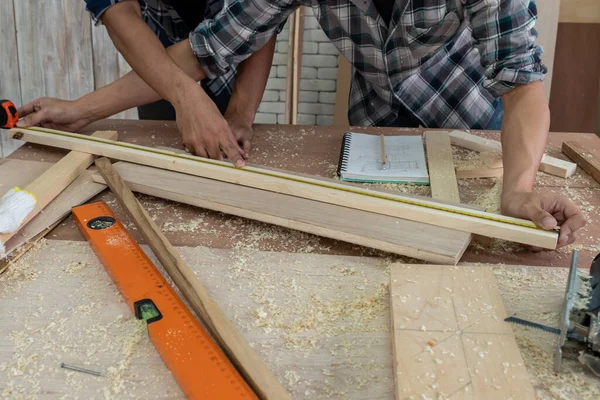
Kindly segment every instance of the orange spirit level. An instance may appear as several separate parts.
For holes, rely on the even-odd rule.
[[[258,398],[220,348],[185,305],[180,298],[125,228],[116,218],[111,209],[103,201],[73,208],[73,216],[76,223],[128,304],[137,317],[147,322],[149,337],[186,396],[191,399],[218,399],[229,400]]]

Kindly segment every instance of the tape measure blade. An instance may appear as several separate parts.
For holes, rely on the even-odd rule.
[[[187,397],[194,399],[222,398],[233,399],[259,399],[223,352],[186,306],[163,276],[107,205],[103,201],[73,208],[73,217],[79,228],[98,256],[107,272],[134,313],[139,314],[136,309],[142,301],[152,302],[162,316],[156,320],[148,320],[149,337]]]

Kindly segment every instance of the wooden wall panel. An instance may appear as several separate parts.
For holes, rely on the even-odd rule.
[[[17,28],[17,39],[19,58],[19,67],[21,78],[21,90],[23,104],[44,96],[56,97],[64,99],[69,98],[68,65],[65,55],[67,50],[66,30],[58,26],[56,21],[63,21],[65,15],[62,1],[46,1],[42,8],[37,0],[19,0],[15,10],[15,20]]]
[[[0,99],[9,99],[19,106],[21,103],[21,95],[16,36],[16,31],[14,21],[14,13],[13,0],[0,0],[0,39],[0,72]],[[4,157],[20,146],[21,142],[8,138],[5,132],[0,132],[0,156]]]
[[[103,87],[129,72],[131,69],[127,63],[116,49],[109,36],[104,26],[93,26],[92,31],[93,70],[94,82],[94,88],[97,89]],[[114,115],[113,118],[134,119],[138,118],[137,109],[133,109]]]
[[[538,12],[538,20],[536,26],[538,33],[538,37],[535,43],[542,47],[544,51],[542,58],[545,64],[548,68],[548,72],[543,83],[547,97],[549,98],[551,94],[551,87],[552,81],[554,60],[558,26],[560,4],[561,0],[536,0]]]
[[[578,132],[597,132],[598,124],[598,112],[600,68],[600,24],[559,23],[554,69],[553,86],[550,103],[551,119],[551,131]]]
[[[67,41],[67,50],[65,54],[67,58],[67,64],[69,72],[68,80],[69,88],[69,99],[76,99],[94,90],[93,62],[92,53],[92,22],[89,14],[85,9],[85,2],[78,0],[64,0],[64,13],[65,11],[64,24]]]

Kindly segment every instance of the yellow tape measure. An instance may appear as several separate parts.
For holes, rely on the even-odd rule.
[[[424,201],[367,189],[310,178],[299,176],[272,170],[267,170],[250,166],[239,168],[228,162],[209,159],[186,154],[182,154],[133,144],[55,130],[36,127],[32,127],[27,129],[91,142],[95,142],[157,154],[175,158],[190,160],[200,163],[216,165],[221,167],[235,169],[251,173],[283,179],[341,191],[363,195],[436,210],[513,225],[540,230],[543,230],[530,221],[496,214],[466,209],[440,203]]]

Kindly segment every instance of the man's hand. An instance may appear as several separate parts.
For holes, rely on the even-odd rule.
[[[503,194],[501,203],[502,213],[510,216],[532,220],[539,227],[545,229],[551,229],[560,225],[560,232],[558,242],[558,248],[574,243],[576,239],[575,231],[586,225],[587,221],[578,207],[570,200],[565,197],[556,194],[548,193],[540,194],[528,192],[519,192],[515,193]]]
[[[67,101],[54,98],[41,98],[19,108],[18,113],[22,119],[17,123],[17,127],[39,126],[52,129],[75,132],[83,128],[94,121],[94,120],[77,101]]]
[[[194,84],[184,89],[180,98],[174,105],[177,116],[177,125],[182,137],[184,146],[194,155],[214,159],[223,160],[221,150],[235,166],[241,167],[245,166],[244,157],[244,152],[238,144],[227,123],[214,104],[199,85]]]
[[[226,120],[232,133],[238,144],[243,150],[243,155],[244,159],[248,160],[251,146],[251,140],[253,136],[253,132],[252,123],[248,123],[244,120],[240,118],[230,117],[225,116]]]

